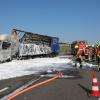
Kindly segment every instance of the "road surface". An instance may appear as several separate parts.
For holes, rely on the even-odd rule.
[[[93,78],[92,77],[92,73],[94,72],[89,69],[84,69],[86,70],[79,69],[78,71],[74,70],[69,73],[70,76],[72,72],[73,76],[74,75],[77,73],[76,77],[78,75],[81,77],[69,79],[57,79],[53,81],[40,86],[28,91],[28,92],[25,93],[20,95],[13,99],[16,100],[100,100],[99,98],[91,97],[88,95],[91,91]],[[100,86],[100,72],[97,72],[97,78]],[[41,79],[36,83],[38,83],[44,80],[49,79],[47,78],[43,78]],[[65,71],[62,73],[67,74],[68,74],[68,71]]]

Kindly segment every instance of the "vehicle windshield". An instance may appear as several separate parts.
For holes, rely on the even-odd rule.
[[[2,49],[8,49],[11,45],[11,43],[9,42],[3,42],[2,45]]]

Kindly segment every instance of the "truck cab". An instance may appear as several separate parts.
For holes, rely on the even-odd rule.
[[[0,62],[7,61],[7,60],[11,60],[11,43],[7,41],[1,41],[0,39]]]

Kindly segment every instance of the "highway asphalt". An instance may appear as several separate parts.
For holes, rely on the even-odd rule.
[[[75,75],[80,77],[74,78],[67,78],[69,79],[65,78],[66,79],[62,78],[58,79],[55,80],[40,86],[30,90],[18,96],[11,100],[100,100],[99,98],[95,97],[90,97],[89,94],[91,93],[92,85],[93,78],[92,75],[94,71],[93,71],[89,69],[80,69],[78,70],[72,70],[71,73],[67,70],[63,72],[61,72],[65,75],[69,73],[69,75]],[[95,72],[97,73],[97,81],[98,79],[99,86],[100,88],[100,73],[99,71]],[[37,83],[41,82],[50,78],[43,78],[41,79],[37,82]]]

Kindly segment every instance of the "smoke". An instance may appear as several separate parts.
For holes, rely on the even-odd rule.
[[[9,37],[8,36],[7,34],[3,34],[1,35],[0,33],[0,40],[5,40]]]

